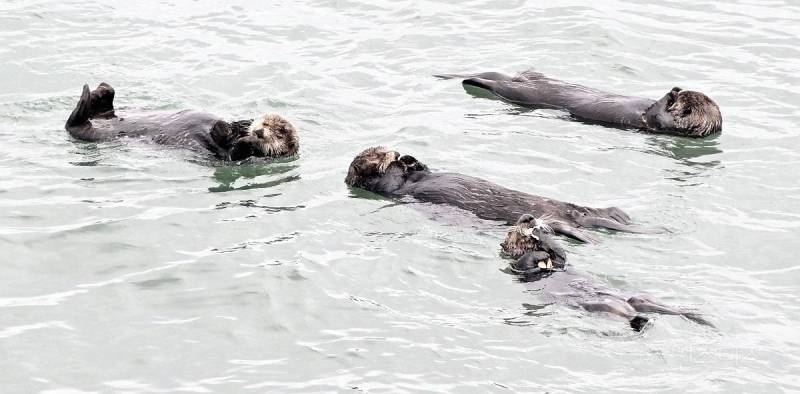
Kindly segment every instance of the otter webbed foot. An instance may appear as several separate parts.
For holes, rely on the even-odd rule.
[[[552,229],[555,233],[563,235],[574,239],[584,243],[598,243],[598,239],[585,231],[584,231],[561,222],[553,222],[549,224]]]
[[[580,226],[590,228],[603,228],[616,231],[632,233],[647,234],[652,234],[666,231],[662,229],[656,229],[646,228],[631,224],[631,219],[625,212],[620,209],[612,206],[611,208],[599,209],[587,212],[575,210],[569,213],[572,217]]]
[[[85,125],[88,123],[91,116],[91,91],[88,84],[84,84],[79,101],[66,122],[65,127],[68,131],[71,128]]]
[[[580,216],[575,218],[577,223],[584,227],[604,228],[617,231],[628,232],[636,232],[634,227],[628,225],[615,220],[612,220],[607,218],[591,216]]]
[[[615,207],[610,207],[601,210],[610,218],[618,222],[625,224],[631,224],[631,220],[630,216],[619,208]]]
[[[110,118],[114,117],[114,108],[113,103],[115,94],[115,90],[107,82],[101,82],[98,87],[91,91],[90,97],[91,107],[91,112],[90,117],[95,118]]]

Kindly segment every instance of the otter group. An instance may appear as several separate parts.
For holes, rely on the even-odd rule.
[[[550,296],[570,295],[559,302],[590,312],[601,312],[626,319],[633,330],[640,331],[650,322],[645,313],[678,315],[703,325],[714,326],[699,315],[668,306],[646,295],[622,296],[575,271],[568,265],[565,251],[551,238],[551,234],[560,234],[582,242],[596,242],[596,237],[586,230],[596,228],[625,232],[648,231],[633,224],[630,217],[618,207],[593,208],[555,200],[507,188],[483,179],[463,174],[433,171],[415,158],[378,145],[362,151],[351,162],[345,178],[346,185],[392,198],[409,197],[421,202],[454,206],[483,219],[501,222],[511,226],[501,246],[504,255],[513,260],[508,269],[524,282],[547,280],[561,286],[563,291],[551,292]],[[124,137],[147,138],[154,143],[175,146],[209,154],[220,160],[237,161],[253,157],[271,158],[297,155],[300,141],[294,126],[279,115],[264,115],[255,119],[226,121],[212,114],[188,110],[169,113],[132,110],[122,115],[114,109],[114,89],[106,82],[91,90],[85,84],[79,100],[64,126],[71,136],[81,141],[96,142]],[[702,93],[674,88],[659,100],[619,95],[549,78],[537,72],[527,71],[513,77],[494,72],[465,75],[436,75],[441,78],[463,78],[464,87],[482,89],[507,102],[531,108],[563,109],[579,120],[626,128],[691,137],[704,137],[721,132],[721,114],[716,103]]]

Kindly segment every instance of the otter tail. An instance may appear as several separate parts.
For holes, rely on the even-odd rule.
[[[466,74],[434,74],[433,77],[444,80],[454,79],[463,78],[467,78],[471,76],[472,75]]]
[[[66,122],[65,127],[67,129],[74,127],[83,125],[89,121],[91,114],[91,93],[88,84],[85,84],[79,101]]]
[[[511,81],[514,77],[502,73],[496,72],[484,72],[482,73],[458,74],[434,74],[433,76],[440,79],[481,79],[491,81]]]
[[[708,326],[713,328],[717,327],[712,323],[707,320],[700,315],[695,313],[684,312],[680,314],[685,318],[698,324]]]
[[[701,325],[703,325],[715,328],[715,325],[710,322],[697,313],[689,312],[671,307],[656,299],[648,295],[636,295],[628,299],[627,303],[633,307],[637,312],[644,313],[656,313],[660,314],[682,316],[689,320]]]

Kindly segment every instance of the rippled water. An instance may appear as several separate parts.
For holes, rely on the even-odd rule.
[[[8,0],[0,4],[0,374],[2,392],[287,392],[332,391],[381,392],[638,391],[764,391],[800,389],[799,278],[796,254],[800,224],[798,42],[799,7],[793,2],[602,1],[554,2],[311,1],[263,3],[206,1],[157,3]],[[699,309],[719,327],[713,331],[676,317],[657,317],[652,329],[636,335],[619,322],[553,305],[541,309],[535,290],[499,271],[507,264],[498,254],[504,227],[457,212],[404,205],[347,189],[343,182],[348,162],[361,149],[381,143],[414,155],[432,167],[478,175],[517,189],[592,206],[620,206],[642,224],[668,227],[671,233],[654,235],[601,234],[598,246],[565,243],[573,265],[624,292],[648,292],[676,305]],[[202,162],[188,152],[134,142],[88,144],[72,141],[62,128],[84,82],[115,85],[118,105],[169,110],[199,108],[234,119],[274,110],[289,118],[301,132],[301,157],[276,163],[221,166]],[[723,109],[724,133],[703,141],[641,134],[567,121],[555,111],[528,111],[466,94],[456,81],[435,81],[433,73],[499,70],[511,73],[532,67],[551,76],[614,91],[658,98],[675,85],[708,93]]]

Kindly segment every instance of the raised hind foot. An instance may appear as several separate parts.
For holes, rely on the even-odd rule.
[[[90,112],[89,117],[92,118],[104,117],[106,118],[114,116],[114,108],[113,104],[115,93],[114,89],[107,82],[101,82],[98,87],[91,91],[90,96]]]

